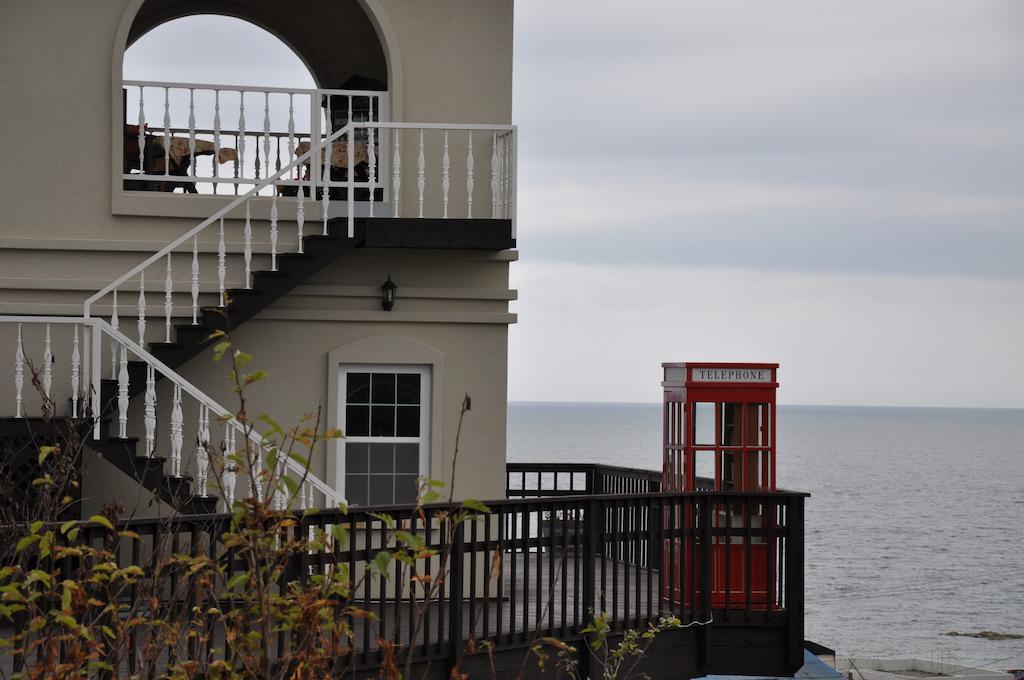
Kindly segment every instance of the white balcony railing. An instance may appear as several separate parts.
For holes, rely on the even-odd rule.
[[[516,185],[516,129],[512,125],[392,122],[387,120],[387,92],[344,90],[313,90],[159,82],[125,81],[127,112],[137,111],[134,124],[125,124],[123,181],[129,189],[243,195],[255,188],[254,196],[280,196],[320,204],[320,218],[365,216],[380,217],[509,219],[515,237]],[[309,216],[310,209],[296,208]]]

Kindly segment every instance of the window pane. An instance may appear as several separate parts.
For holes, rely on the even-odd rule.
[[[391,504],[394,503],[394,477],[391,475],[370,475],[369,493],[371,505]]]
[[[345,443],[345,471],[348,473],[364,473],[369,470],[368,459],[368,444]]]
[[[399,473],[404,473],[419,474],[419,444],[395,444],[395,470]]]
[[[346,426],[344,436],[369,436],[369,421],[370,407],[368,406],[350,405],[346,407]]]
[[[396,395],[395,384],[396,378],[395,374],[382,374],[374,373],[372,376],[372,385],[371,396],[373,404],[394,404]]]
[[[369,467],[371,473],[393,473],[395,470],[394,444],[370,444]]]
[[[416,496],[416,485],[417,475],[396,475],[395,480],[395,503],[411,503],[415,502]]]
[[[368,475],[356,475],[346,474],[346,486],[345,493],[348,503],[354,505],[368,505]]]
[[[420,404],[420,382],[421,376],[418,374],[399,374],[397,377],[397,402],[400,404]]]
[[[395,436],[395,406],[380,406],[374,405],[372,408],[372,414],[370,430],[370,436],[390,437]]]
[[[418,437],[420,433],[420,406],[398,406],[397,425],[397,436],[402,437]]]
[[[347,376],[347,403],[369,403],[370,393],[369,387],[370,381],[370,374],[366,373],[349,373]]]
[[[691,443],[697,445],[715,445],[715,404],[711,402],[698,402],[694,404],[694,418],[695,422],[693,436]]]

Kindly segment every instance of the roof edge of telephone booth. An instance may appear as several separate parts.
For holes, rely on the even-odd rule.
[[[662,368],[696,368],[735,367],[769,369],[777,369],[781,365],[777,363],[737,362],[662,362]]]

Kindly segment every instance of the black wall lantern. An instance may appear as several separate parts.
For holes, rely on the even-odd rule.
[[[380,286],[383,294],[382,303],[382,308],[386,311],[391,311],[394,305],[395,295],[397,288],[396,284],[392,281],[389,274],[386,282]]]

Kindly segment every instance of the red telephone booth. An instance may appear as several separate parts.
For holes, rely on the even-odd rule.
[[[760,530],[772,527],[775,518],[764,503],[744,493],[776,490],[775,468],[777,364],[747,363],[664,363],[664,411],[663,490],[668,491],[740,492],[735,495],[717,496],[705,511],[715,535],[711,540],[711,605],[715,608],[771,609],[778,606],[772,585],[776,579],[776,548],[769,535]],[[666,542],[665,560],[682,568],[679,580],[668,579],[665,596],[690,607],[701,588],[695,581],[702,547],[696,536]],[[693,507],[679,509],[681,526],[698,527]]]

